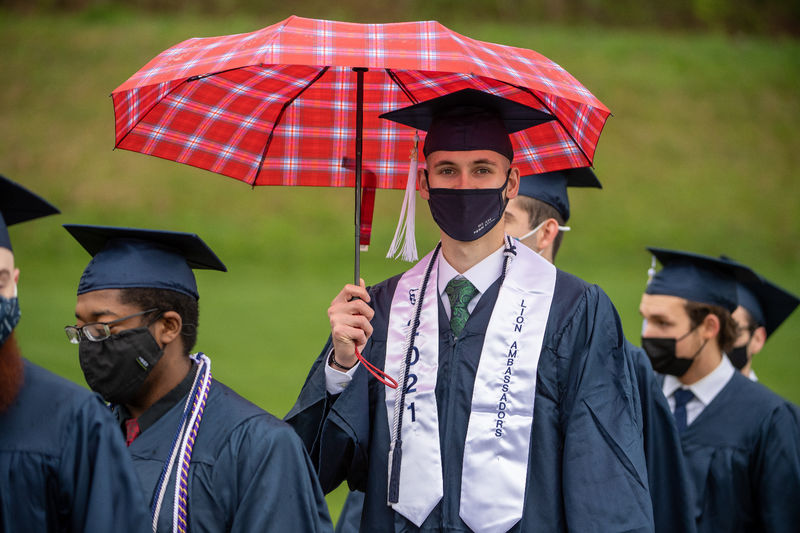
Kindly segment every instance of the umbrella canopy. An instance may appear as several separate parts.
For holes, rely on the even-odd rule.
[[[512,135],[516,164],[524,175],[591,165],[598,139],[610,111],[562,67],[534,51],[475,40],[459,34],[434,21],[381,24],[359,24],[292,17],[266,28],[249,33],[217,37],[189,39],[161,53],[112,93],[115,112],[116,147],[141,152],[202,168],[256,185],[355,186],[357,177],[341,163],[348,158],[372,170],[377,188],[405,188],[415,131],[379,118],[379,114],[466,88],[472,88],[503,96],[556,116],[555,120]],[[355,140],[363,132],[361,154]],[[360,95],[363,112],[356,112]]]

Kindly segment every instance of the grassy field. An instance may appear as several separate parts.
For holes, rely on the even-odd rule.
[[[59,226],[64,223],[123,225],[192,231],[204,238],[229,267],[228,274],[198,271],[202,324],[198,346],[213,358],[214,376],[279,417],[289,410],[327,334],[326,306],[344,283],[352,279],[352,190],[337,189],[249,187],[237,181],[178,164],[123,151],[113,151],[113,112],[109,93],[160,51],[186,38],[252,31],[279,19],[119,16],[26,17],[0,12],[0,69],[4,74],[0,97],[0,172],[31,187],[58,205],[64,214],[11,229],[18,266],[22,269],[20,293],[23,316],[18,332],[26,356],[68,378],[83,384],[75,348],[67,343],[61,327],[73,323],[75,287],[89,257]],[[601,138],[595,163],[604,191],[577,191],[572,195],[573,215],[559,258],[559,266],[603,287],[617,305],[628,336],[638,344],[640,321],[637,310],[650,259],[643,247],[652,245],[734,256],[795,293],[800,293],[800,189],[797,181],[800,162],[800,43],[714,35],[663,34],[460,22],[452,28],[477,38],[536,49],[567,68],[614,112]],[[773,336],[754,364],[761,381],[800,404],[800,313],[795,313]],[[406,264],[383,259],[394,229],[402,191],[378,191],[372,248],[362,255],[362,276],[371,284],[406,268]],[[419,248],[430,249],[438,237],[423,203],[417,217]],[[332,514],[337,515],[341,491],[330,496]]]

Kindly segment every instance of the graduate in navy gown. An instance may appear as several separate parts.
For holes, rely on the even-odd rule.
[[[225,270],[225,266],[197,235],[176,232],[95,226],[65,225],[67,229],[93,257],[80,279],[76,309],[77,325],[66,327],[68,338],[79,345],[79,359],[88,384],[112,404],[127,442],[157,531],[228,532],[332,531],[326,505],[307,452],[291,428],[211,377],[211,359],[202,353],[190,354],[197,338],[199,296],[192,268]]]
[[[16,183],[0,176],[0,532],[148,532],[145,506],[133,467],[111,413],[98,396],[24,359],[14,337],[14,331],[21,315],[16,288],[19,276],[15,263],[7,226],[59,212],[56,208]]]
[[[505,236],[501,221],[506,202],[519,192],[519,170],[514,167],[509,133],[547,119],[533,109],[477,91],[464,91],[419,104],[422,123],[408,120],[404,109],[389,117],[427,131],[424,149],[427,169],[418,172],[418,187],[441,231],[441,243],[411,270],[369,288],[347,284],[328,309],[333,334],[314,364],[297,402],[286,418],[306,441],[326,492],[347,480],[350,488],[366,491],[361,531],[653,531],[653,521],[636,388],[618,316],[606,295],[599,289],[557,269],[528,248]],[[356,347],[368,362],[402,383],[396,390],[382,384],[357,360]]]
[[[648,248],[664,266],[650,281],[639,305],[645,321],[642,342],[655,369],[663,374],[662,390],[669,401],[681,439],[693,486],[694,510],[698,532],[796,532],[800,523],[800,424],[797,407],[737,371],[725,355],[736,338],[736,325],[730,314],[737,306],[736,283],[754,281],[752,273],[729,262],[686,252]]]
[[[752,380],[758,381],[752,366],[753,356],[760,353],[769,338],[774,332],[792,313],[800,303],[800,298],[766,279],[748,267],[722,255],[721,259],[732,262],[742,269],[746,269],[751,275],[747,281],[737,283],[737,294],[738,306],[731,315],[737,325],[737,337],[733,347],[727,355],[733,365],[744,375]]]
[[[645,453],[656,532],[690,532],[694,530],[694,516],[691,511],[688,479],[678,436],[669,407],[645,353],[639,348],[627,343],[631,372],[636,378],[645,447]],[[505,229],[507,233],[538,253],[552,263],[560,248],[565,232],[572,228],[566,225],[570,217],[568,187],[603,188],[590,168],[579,168],[521,177],[518,197],[509,200],[504,215]],[[357,533],[365,494],[360,491],[350,491],[336,526],[337,533]]]

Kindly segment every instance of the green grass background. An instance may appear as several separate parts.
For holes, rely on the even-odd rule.
[[[61,328],[73,322],[75,288],[89,257],[59,225],[63,223],[126,225],[198,232],[228,265],[229,273],[197,272],[202,307],[199,347],[213,358],[214,376],[280,417],[289,410],[328,332],[326,307],[343,284],[352,280],[352,190],[266,187],[252,189],[240,182],[183,165],[125,151],[113,151],[113,110],[109,93],[162,50],[186,38],[252,31],[278,19],[140,15],[115,11],[66,16],[25,16],[0,11],[0,172],[28,186],[57,204],[64,214],[11,228],[17,264],[23,270],[19,287],[23,316],[18,332],[25,356],[83,385],[75,347],[68,344]],[[543,27],[440,21],[475,38],[536,49],[567,68],[613,111],[600,141],[594,167],[605,189],[573,191],[571,227],[558,258],[559,266],[603,287],[617,306],[629,338],[638,343],[640,323],[637,308],[651,259],[643,247],[652,245],[734,256],[795,293],[800,293],[800,188],[797,181],[800,162],[800,45],[797,41],[704,34],[673,34],[615,29]],[[773,336],[754,364],[762,383],[800,404],[800,313],[795,313]],[[372,248],[362,255],[362,276],[371,284],[405,269],[407,264],[383,259],[395,227],[402,191],[378,191]],[[423,252],[433,246],[438,235],[423,202],[417,216],[419,249]],[[337,516],[343,490],[329,496],[332,514]]]

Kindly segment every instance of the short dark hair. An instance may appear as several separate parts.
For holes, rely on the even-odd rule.
[[[141,310],[156,308],[161,312],[174,311],[180,315],[182,322],[181,339],[184,352],[187,356],[196,344],[199,321],[199,304],[195,298],[172,290],[151,288],[125,288],[120,291],[120,303],[138,306]]]
[[[517,197],[519,206],[527,213],[529,221],[529,229],[533,229],[542,222],[550,218],[555,219],[561,226],[565,225],[565,221],[557,209],[550,205],[540,200],[528,196],[518,195]],[[563,238],[563,232],[559,231],[553,242],[553,259],[555,259]]]
[[[718,317],[720,324],[720,328],[717,336],[717,340],[720,349],[724,352],[728,352],[732,349],[737,337],[737,325],[730,312],[726,309],[719,306],[708,304],[688,301],[685,306],[690,322],[692,328],[697,327],[709,314],[713,314]]]

